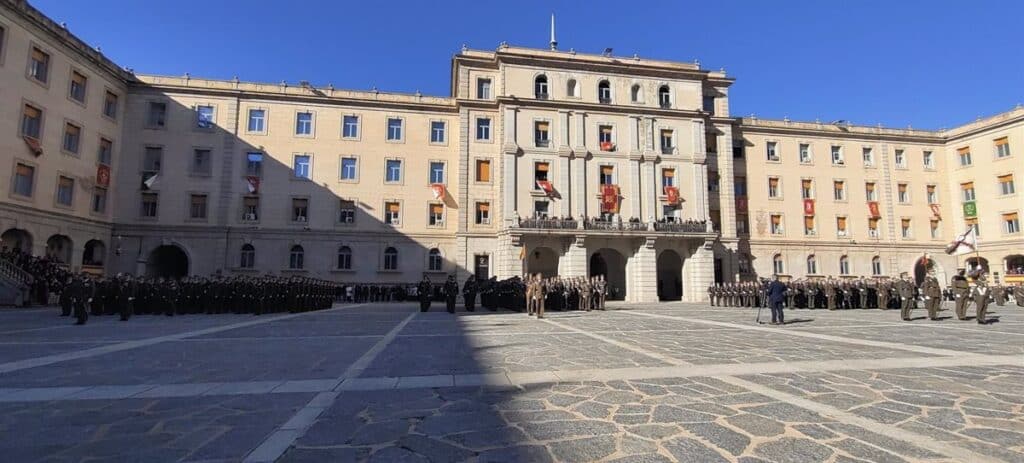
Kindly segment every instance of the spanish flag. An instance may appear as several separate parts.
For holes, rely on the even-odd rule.
[[[524,244],[521,248],[519,256],[519,258],[521,261],[525,260],[525,259],[527,255],[527,250],[525,245]]]

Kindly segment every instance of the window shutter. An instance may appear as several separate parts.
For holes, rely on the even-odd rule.
[[[36,61],[42,62],[46,62],[47,60],[47,55],[43,52],[37,48],[33,48],[32,53],[32,59]]]
[[[802,188],[808,190],[810,190],[812,185],[812,180],[808,179],[804,179],[803,181],[802,179]]]
[[[907,190],[907,184],[898,184],[898,192],[903,193],[905,193]]]
[[[39,118],[41,114],[40,110],[34,107],[26,105],[24,109],[24,113],[26,117],[33,118]]]
[[[549,167],[548,163],[537,163],[536,166],[536,171],[545,172],[549,171]]]
[[[1004,175],[998,176],[998,181],[1001,183],[1012,182],[1013,180],[1013,175],[1011,174],[1006,174],[1008,175]]]
[[[866,191],[871,192],[873,192],[875,188],[875,184],[873,183],[866,183],[865,186]]]
[[[1006,213],[1008,214],[1003,214],[1003,217],[1004,221],[1010,221],[1017,220],[1018,218],[1018,213]]]
[[[996,147],[1006,145],[1008,144],[1008,137],[1001,137],[1001,138],[994,140],[994,143]]]

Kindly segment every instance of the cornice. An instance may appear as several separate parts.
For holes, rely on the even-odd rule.
[[[495,99],[499,104],[510,105],[523,108],[560,109],[572,111],[581,111],[603,113],[613,113],[624,114],[628,116],[634,116],[639,113],[645,116],[656,116],[693,119],[702,118],[707,114],[701,110],[668,109],[649,107],[642,107],[570,101],[550,100],[541,100],[529,98],[507,97],[499,97]]]

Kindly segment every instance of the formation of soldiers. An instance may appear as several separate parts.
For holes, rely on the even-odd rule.
[[[785,295],[785,306],[789,308],[822,309],[834,310],[878,308],[883,309],[899,309],[903,320],[909,321],[911,313],[922,301],[930,319],[935,320],[943,301],[954,301],[957,319],[966,320],[967,306],[973,302],[976,309],[976,320],[982,324],[986,323],[987,306],[991,302],[1003,307],[1012,296],[1018,306],[1024,307],[1024,285],[1019,284],[1015,286],[989,285],[984,272],[978,272],[973,276],[974,286],[970,284],[962,269],[952,278],[949,286],[944,289],[933,273],[928,273],[919,286],[906,274],[900,278],[866,278],[844,279],[833,278],[811,279],[801,279],[788,283]],[[711,306],[734,307],[766,307],[766,281],[716,284],[707,288]]]
[[[549,278],[543,278],[538,274],[526,278],[524,296],[528,315],[534,315],[538,318],[544,318],[545,309],[549,308],[556,310],[579,310],[583,311],[598,310],[605,310],[608,286],[603,276],[564,278],[559,277]]]
[[[466,311],[475,311],[477,295],[479,296],[481,305],[488,310],[494,311],[500,308],[526,312],[542,318],[546,310],[604,310],[609,288],[603,276],[570,278],[541,278],[538,274],[524,278],[516,277],[504,280],[493,278],[479,281],[472,277],[466,280],[461,290]],[[448,312],[455,313],[456,298],[460,293],[459,285],[451,275],[444,284],[435,287],[426,275],[415,289],[416,297],[420,304],[420,310],[424,312],[429,311],[432,302],[437,299],[431,296],[440,290]]]
[[[55,258],[46,256],[40,257],[24,252],[18,248],[9,248],[5,246],[0,249],[0,259],[8,261],[26,272],[31,276],[29,297],[25,302],[26,307],[34,302],[38,304],[47,304],[51,293],[59,293],[70,275],[66,265]]]
[[[75,316],[77,325],[85,324],[89,316],[112,315],[117,314],[124,321],[137,314],[153,314],[169,316],[189,314],[244,313],[260,314],[286,311],[295,313],[330,308],[337,295],[338,285],[333,282],[304,277],[253,276],[207,277],[194,276],[176,280],[152,277],[136,277],[126,274],[97,278],[84,273],[67,278],[58,298],[62,316]]]

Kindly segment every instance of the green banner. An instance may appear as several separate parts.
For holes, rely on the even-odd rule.
[[[963,211],[965,218],[972,218],[977,216],[977,207],[975,201],[969,201],[963,203]]]

